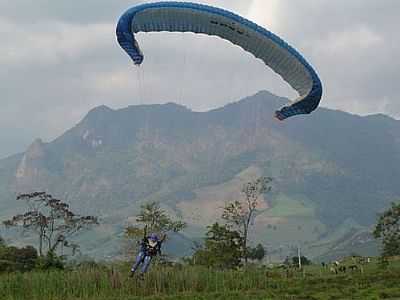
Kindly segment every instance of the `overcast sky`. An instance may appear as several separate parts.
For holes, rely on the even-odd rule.
[[[128,7],[144,1],[108,0],[84,0],[78,1],[56,0],[0,0],[0,157],[23,151],[37,137],[50,141],[80,121],[89,110],[96,106],[104,104],[112,108],[119,108],[134,104],[176,102],[195,110],[202,111],[221,106],[263,89],[268,90],[278,95],[292,98],[296,95],[286,84],[260,61],[229,43],[217,38],[187,34],[141,34],[138,38],[145,56],[145,61],[140,69],[133,67],[128,57],[118,46],[115,39],[115,25],[119,17]],[[222,7],[236,12],[262,25],[280,36],[301,52],[315,68],[321,77],[324,87],[322,106],[360,114],[385,113],[400,119],[399,85],[398,80],[400,44],[400,0],[210,0],[200,2]]]

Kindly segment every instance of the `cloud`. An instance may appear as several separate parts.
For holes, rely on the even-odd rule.
[[[250,7],[250,18],[252,11],[256,12],[273,11],[272,23],[266,18],[269,14],[258,13],[258,19],[264,26],[269,27],[297,48],[314,65],[321,77],[324,85],[324,94],[322,105],[360,114],[368,114],[382,112],[400,118],[400,107],[397,100],[399,89],[396,80],[397,74],[400,64],[396,57],[400,50],[400,38],[397,32],[399,25],[398,13],[400,9],[400,2],[393,0],[382,1],[364,0],[345,1],[311,0],[296,1],[280,0],[265,1],[255,0]]]
[[[248,10],[247,14],[247,18],[257,23],[265,26],[269,30],[273,32],[279,32],[279,25],[282,24],[279,13],[281,12],[280,0],[271,0],[267,1],[263,0],[253,0]]]
[[[103,104],[116,108],[139,103],[179,102],[195,110],[205,110],[216,107],[263,89],[291,98],[295,96],[291,88],[261,62],[239,48],[221,39],[201,35],[164,33],[160,34],[140,34],[138,38],[145,55],[145,63],[139,68],[134,68],[129,59],[116,43],[114,29],[119,16],[130,6],[142,1],[113,0],[60,1],[46,0],[30,1],[26,0],[12,1],[0,0],[0,84],[2,109],[0,113],[0,144],[7,144],[0,156],[24,150],[28,141],[38,137],[51,140],[78,122],[90,108]],[[325,89],[322,105],[362,114],[381,112],[400,118],[399,88],[396,81],[400,64],[396,58],[400,50],[400,39],[398,35],[400,2],[393,0],[380,1],[370,0],[337,1],[319,0],[290,1],[286,0],[209,0],[201,2],[235,11],[261,24],[282,37],[301,52],[317,70],[322,79]],[[16,124],[16,117],[25,121]]]
[[[114,24],[90,24],[83,27],[78,25],[58,22],[44,22],[27,27],[23,26],[0,19],[0,24],[4,32],[1,36],[2,40],[2,46],[0,49],[0,64],[12,68],[19,68],[23,66],[27,68],[33,65],[39,65],[43,66],[51,64],[54,65],[65,63],[69,61],[76,60],[80,57],[96,51],[98,49],[106,46],[108,41],[102,38],[108,34],[114,33]]]

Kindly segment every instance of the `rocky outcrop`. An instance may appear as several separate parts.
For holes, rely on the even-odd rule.
[[[23,154],[22,158],[19,163],[15,175],[16,185],[17,191],[21,192],[34,190],[43,188],[45,187],[47,174],[46,167],[46,155],[45,144],[41,139],[36,139],[28,148],[26,152]]]

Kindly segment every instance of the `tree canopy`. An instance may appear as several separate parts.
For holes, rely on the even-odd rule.
[[[381,239],[383,244],[383,248],[382,255],[386,257],[400,255],[400,203],[392,203],[390,208],[383,212],[379,217],[373,233],[376,239]]]

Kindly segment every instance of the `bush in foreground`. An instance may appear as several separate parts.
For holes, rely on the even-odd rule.
[[[27,246],[22,248],[18,248],[13,246],[9,246],[2,245],[0,248],[0,272],[24,271],[28,271],[32,270],[35,266],[38,258],[37,252],[35,248],[31,246]]]

